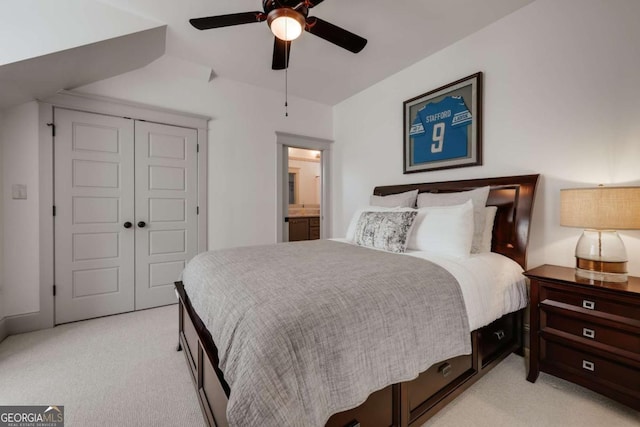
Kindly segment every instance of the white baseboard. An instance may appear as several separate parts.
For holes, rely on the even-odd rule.
[[[20,315],[8,316],[0,320],[0,342],[4,340],[7,336],[45,329],[52,326],[43,325],[42,317],[40,312],[34,312]]]
[[[1,342],[9,335],[8,332],[6,323],[6,318],[2,318],[1,320],[0,318],[0,342]]]
[[[6,318],[8,325],[8,329],[10,334],[17,334],[29,332],[38,330],[43,329],[40,312],[34,312],[20,315],[10,316]]]

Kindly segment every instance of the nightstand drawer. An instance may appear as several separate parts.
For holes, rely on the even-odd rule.
[[[594,311],[598,311],[632,319],[640,320],[640,306],[633,304],[615,300],[600,296],[596,296],[585,293],[580,293],[575,287],[570,291],[544,286],[546,282],[542,282],[543,285],[540,289],[540,301],[547,299],[564,303]]]
[[[609,388],[617,389],[623,392],[635,395],[640,399],[640,369],[618,363],[553,342],[541,339],[541,362],[555,366],[565,371],[570,375],[576,375],[595,384],[601,384]]]
[[[636,353],[640,353],[640,334],[609,327],[576,318],[566,316],[561,313],[547,312],[543,308],[540,321],[540,329],[552,328],[569,333],[576,336]]]

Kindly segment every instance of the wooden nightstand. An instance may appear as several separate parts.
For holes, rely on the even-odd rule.
[[[627,283],[616,283],[593,281],[575,276],[575,269],[549,265],[544,265],[524,273],[530,280],[530,327],[531,333],[528,381],[535,382],[542,371],[591,389],[640,411],[640,278],[630,276]]]

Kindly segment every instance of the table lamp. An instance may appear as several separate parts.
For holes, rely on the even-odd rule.
[[[560,225],[564,226],[584,228],[583,234],[578,241],[575,252],[576,260],[576,276],[589,279],[612,282],[627,282],[627,253],[623,242],[616,230],[640,229],[640,187],[608,187],[600,186],[595,188],[578,188],[561,190],[561,200]]]

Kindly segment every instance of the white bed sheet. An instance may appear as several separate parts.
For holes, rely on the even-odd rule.
[[[493,252],[488,253],[472,254],[467,258],[456,258],[429,251],[413,251],[409,250],[404,255],[426,259],[448,270],[458,281],[460,285],[468,315],[470,330],[474,330],[485,326],[498,319],[504,315],[526,307],[528,300],[525,277],[523,275],[523,270],[519,264],[507,257]],[[336,241],[354,244],[349,240],[335,237]]]

